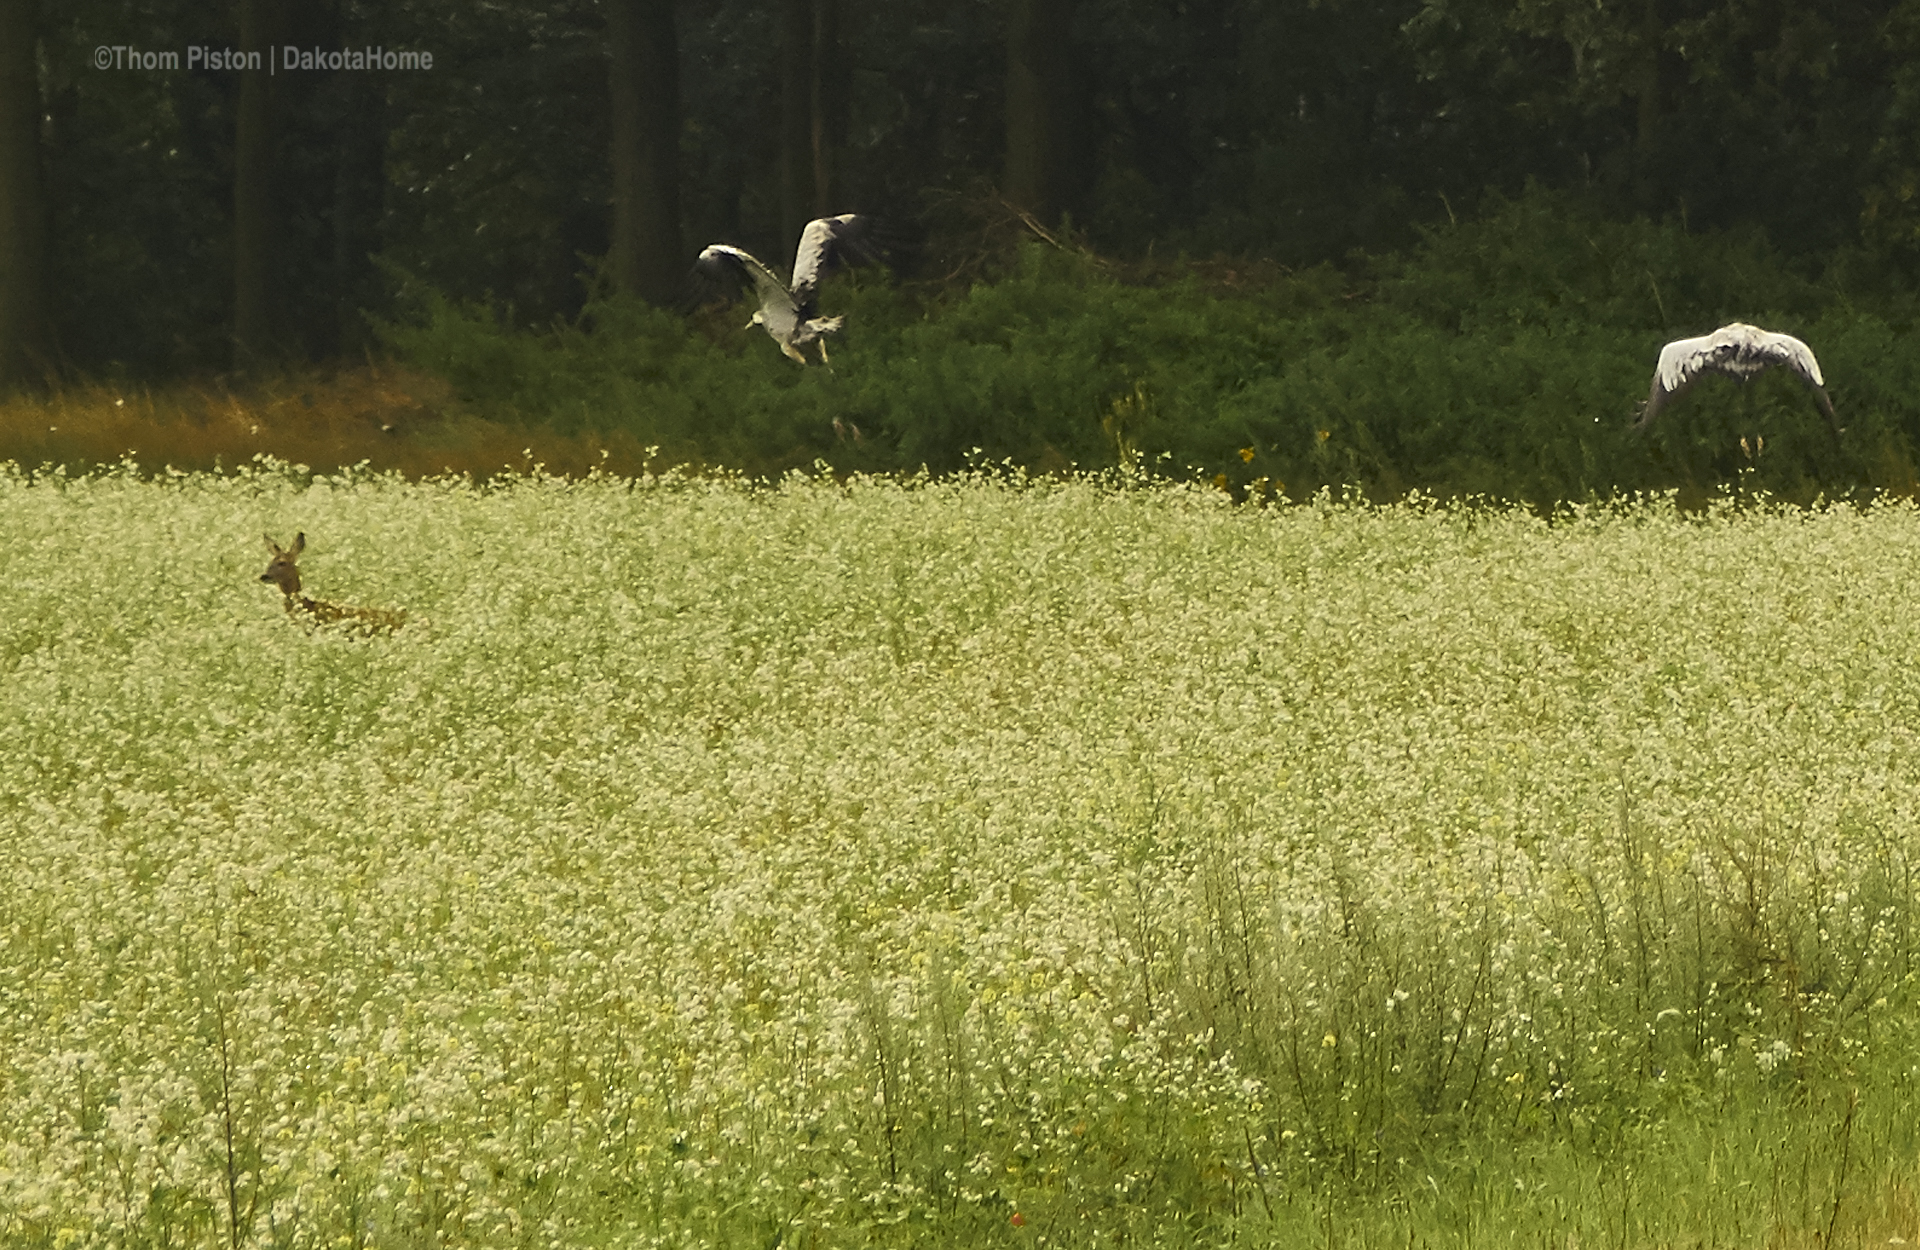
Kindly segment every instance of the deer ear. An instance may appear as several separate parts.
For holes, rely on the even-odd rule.
[[[297,557],[304,549],[305,541],[304,536],[304,532],[298,532],[290,550],[291,554]]]
[[[277,543],[268,535],[263,534],[263,538],[271,553],[277,555],[281,553],[281,549]]]

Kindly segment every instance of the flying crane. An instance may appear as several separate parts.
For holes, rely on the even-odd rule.
[[[1666,344],[1659,356],[1649,395],[1634,426],[1637,431],[1648,425],[1660,412],[1705,373],[1718,372],[1744,382],[1773,364],[1783,365],[1803,380],[1838,435],[1842,430],[1826,392],[1820,367],[1811,349],[1798,338],[1736,321],[1704,336],[1682,339]]]
[[[808,362],[800,349],[817,344],[822,364],[829,362],[824,336],[839,331],[845,316],[819,317],[818,290],[821,280],[834,268],[878,259],[878,252],[870,240],[872,218],[861,214],[845,214],[811,220],[801,233],[789,287],[771,268],[741,248],[716,243],[701,251],[695,271],[713,285],[726,285],[736,290],[749,283],[761,305],[747,324],[762,326],[786,356],[804,365]]]

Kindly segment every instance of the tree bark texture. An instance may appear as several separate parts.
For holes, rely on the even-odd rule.
[[[678,302],[691,258],[683,253],[679,209],[679,156],[680,118],[677,35],[672,0],[609,0],[607,12],[611,48],[610,83],[613,203],[611,266],[615,284],[659,306]]]
[[[1635,102],[1636,125],[1632,156],[1634,196],[1644,210],[1656,209],[1657,191],[1656,162],[1659,152],[1661,117],[1660,89],[1663,30],[1657,0],[1643,0],[1639,23],[1640,44],[1632,77]]]
[[[236,121],[233,182],[233,324],[234,366],[238,371],[257,367],[271,355],[278,328],[278,241],[283,235],[280,205],[276,194],[279,129],[277,78],[266,67],[285,28],[283,0],[239,0],[241,53],[260,52],[261,69],[241,71]]]
[[[1085,140],[1090,80],[1082,51],[1074,43],[1072,31],[1076,0],[1011,0],[1006,73],[1006,150],[1002,191],[1011,202],[1049,224],[1078,206],[1091,164]]]
[[[379,296],[372,256],[380,248],[380,222],[385,189],[386,140],[389,132],[384,93],[371,75],[351,75],[345,84],[346,96],[342,125],[335,138],[331,268],[334,302],[331,327],[334,351],[358,349],[369,340],[368,325],[360,310],[375,305]]]
[[[0,0],[0,387],[45,377],[51,366],[51,326],[48,247],[48,217],[40,142],[41,104],[36,60],[37,0]]]
[[[839,176],[839,153],[844,143],[848,108],[848,73],[841,45],[839,0],[784,0],[782,16],[781,119],[781,200],[783,237],[794,240],[809,219],[847,211]]]

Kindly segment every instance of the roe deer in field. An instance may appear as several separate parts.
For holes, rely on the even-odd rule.
[[[284,549],[269,536],[264,536],[273,557],[259,580],[277,585],[283,594],[288,615],[304,615],[322,624],[341,623],[351,628],[375,632],[393,632],[406,621],[406,613],[382,609],[346,606],[301,595],[301,579],[295,561],[304,549],[304,532],[297,534],[292,546]]]

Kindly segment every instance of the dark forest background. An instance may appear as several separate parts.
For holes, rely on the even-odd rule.
[[[1038,467],[1156,462],[1253,493],[1339,483],[1555,498],[1740,478],[1789,494],[1911,488],[1920,421],[1913,292],[1920,269],[1920,0],[939,0],[583,0],[554,4],[241,0],[225,8],[164,0],[0,0],[0,369],[18,386],[248,377],[381,358],[432,372],[466,412],[561,432],[623,433],[683,458],[775,469],[826,455],[854,468],[945,468],[1004,455]],[[894,238],[892,273],[835,280],[828,307],[851,314],[831,371],[793,367],[734,309],[689,311],[684,276],[702,244],[726,239],[784,265],[805,219],[842,210],[876,213]],[[1849,433],[1836,443],[1792,384],[1701,388],[1646,440],[1624,433],[1660,342],[1738,318],[1801,334],[1820,354]],[[432,69],[261,73],[185,68],[189,47],[428,51]],[[101,47],[179,54],[181,68],[95,67]]]

